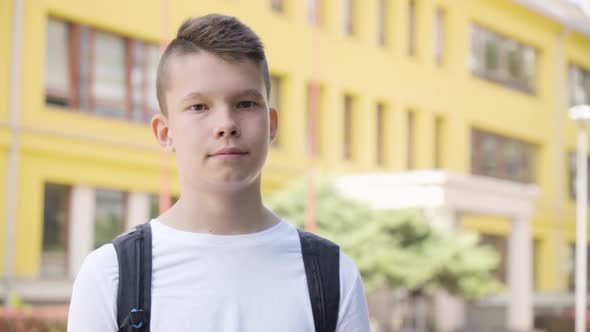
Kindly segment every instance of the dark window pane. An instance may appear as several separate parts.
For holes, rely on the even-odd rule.
[[[388,7],[386,3],[387,0],[378,0],[377,23],[377,42],[379,46],[385,46],[387,42],[387,34],[386,30],[388,18],[389,16],[387,11]]]
[[[271,9],[275,12],[279,12],[279,13],[283,12],[284,8],[283,7],[284,5],[283,0],[271,0]]]
[[[80,29],[80,38],[79,81],[79,96],[80,110],[85,111],[90,111],[90,93],[89,89],[90,73],[90,28],[82,26]]]
[[[376,128],[376,161],[378,165],[383,165],[385,160],[384,159],[384,136],[385,132],[384,128],[385,124],[385,108],[383,104],[377,104]]]
[[[535,149],[534,145],[515,139],[509,138],[475,129],[472,132],[471,170],[473,174],[493,177],[525,183],[529,183],[534,182],[536,176],[534,167]]]
[[[95,112],[100,115],[118,118],[127,118],[126,99],[125,58],[125,43],[123,38],[109,33],[96,31],[94,35],[94,53],[92,90],[95,101]]]
[[[406,160],[407,166],[406,164],[408,170],[412,170],[414,167],[414,135],[415,127],[414,112],[410,110],[407,114],[406,125],[406,134],[407,132],[406,141]]]
[[[417,30],[416,23],[416,0],[409,0],[408,3],[408,37],[407,35],[408,41],[408,56],[416,56],[416,28]]]
[[[570,103],[571,105],[584,104],[590,103],[590,71],[584,69],[580,67],[570,63],[569,70],[569,87]]]
[[[348,36],[352,36],[354,33],[355,26],[354,25],[353,0],[341,0],[342,7],[344,19],[344,25],[343,29],[344,31],[344,35]]]
[[[353,101],[352,96],[346,95],[344,98],[344,107],[343,135],[344,139],[343,146],[343,157],[346,161],[352,159],[352,139],[353,135],[352,130],[353,130],[352,126],[353,110]]]
[[[443,60],[444,53],[445,31],[445,21],[446,15],[444,10],[439,7],[436,11],[435,25],[434,38],[434,56],[436,64],[442,64]]]
[[[159,217],[160,214],[159,209],[159,194],[150,194],[149,197],[149,214],[150,220]],[[180,198],[176,196],[172,196],[171,199],[171,206],[175,204],[178,200]]]
[[[442,152],[444,144],[444,125],[442,117],[436,117],[435,120],[434,140],[435,138],[434,147],[434,165],[437,170],[443,167],[443,162],[442,160],[443,156]]]
[[[123,232],[125,227],[125,203],[126,194],[122,192],[98,189],[96,192],[96,209],[94,233],[94,248],[98,248],[104,244],[111,242],[115,237]]]
[[[505,236],[500,235],[484,234],[480,234],[480,244],[486,246],[493,248],[497,252],[500,257],[500,261],[494,272],[497,280],[505,284],[506,284],[507,280],[507,264],[508,260],[507,251],[507,240]]]
[[[146,45],[146,74],[145,76],[146,82],[143,83],[146,85],[146,94],[145,98],[147,107],[147,117],[145,122],[150,122],[152,116],[159,113],[159,106],[157,98],[156,87],[156,82],[157,70],[160,58],[160,49],[158,45]]]
[[[144,111],[146,108],[147,87],[146,82],[146,67],[147,62],[146,57],[146,46],[144,43],[137,41],[132,42],[133,48],[132,46],[133,65],[131,71],[132,102],[133,110],[132,114],[134,122],[144,122],[146,115]]]
[[[71,101],[70,76],[68,45],[68,24],[51,18],[48,21],[46,35],[47,40],[45,70],[46,103],[61,106],[70,106]]]
[[[45,184],[44,194],[43,229],[43,237],[41,267],[41,276],[44,278],[63,278],[67,277],[68,217],[69,192],[69,187],[56,184]]]

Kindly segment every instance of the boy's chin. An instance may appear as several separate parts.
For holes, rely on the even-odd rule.
[[[243,190],[255,185],[258,185],[257,177],[243,177],[239,178],[235,177],[235,178],[206,179],[205,179],[208,188],[215,191],[226,192],[230,193]]]

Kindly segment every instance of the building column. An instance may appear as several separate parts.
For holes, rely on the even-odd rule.
[[[457,331],[464,327],[465,322],[464,311],[465,313],[464,303],[461,299],[442,291],[435,294],[434,300],[435,306],[436,328],[436,332],[450,332]]]
[[[531,218],[526,215],[521,215],[513,218],[509,237],[508,274],[509,301],[508,306],[508,329],[512,331],[525,332],[532,330],[533,316],[533,281],[532,268],[533,264],[532,255],[532,245]]]
[[[132,228],[138,225],[149,221],[149,212],[150,208],[149,201],[149,195],[145,193],[132,192],[128,194],[127,208],[126,217],[126,225],[128,229]]]
[[[69,238],[69,277],[74,280],[86,256],[93,250],[94,228],[95,206],[96,205],[95,192],[93,188],[82,186],[74,186],[71,190],[71,194],[69,212],[69,223],[70,227]]]

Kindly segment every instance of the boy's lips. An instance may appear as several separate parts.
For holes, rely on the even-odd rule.
[[[235,147],[227,147],[219,150],[209,155],[209,157],[213,157],[223,159],[238,159],[249,153],[245,151]]]

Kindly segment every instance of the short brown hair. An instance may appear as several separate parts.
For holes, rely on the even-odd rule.
[[[176,38],[167,46],[160,60],[157,73],[156,84],[157,97],[162,114],[168,115],[165,98],[165,91],[168,85],[168,68],[167,64],[172,56],[196,53],[204,50],[231,62],[248,59],[261,66],[267,94],[267,98],[270,93],[270,77],[263,45],[257,34],[250,28],[234,17],[216,14],[186,19],[178,30]]]

